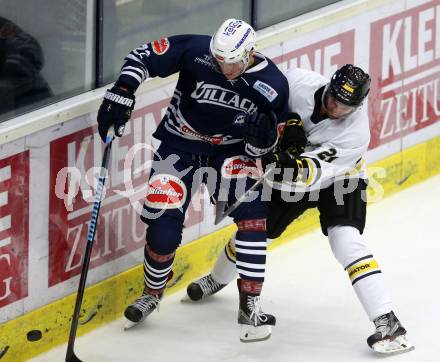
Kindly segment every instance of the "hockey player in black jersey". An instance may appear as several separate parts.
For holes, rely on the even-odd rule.
[[[122,136],[121,127],[129,120],[135,99],[134,93],[142,81],[150,77],[165,77],[179,71],[178,82],[166,113],[153,136],[162,141],[155,155],[141,218],[148,225],[144,257],[144,292],[124,311],[130,326],[142,321],[158,307],[173,263],[175,252],[181,241],[184,217],[192,195],[200,182],[207,182],[214,200],[220,195],[220,180],[228,180],[230,187],[226,191],[226,202],[234,202],[237,183],[244,180],[246,190],[256,181],[236,171],[242,169],[256,171],[255,160],[271,151],[277,143],[277,119],[283,119],[287,113],[288,85],[286,78],[270,60],[254,50],[256,35],[251,26],[241,20],[229,19],[224,22],[213,36],[197,35],[178,35],[160,39],[144,45],[129,53],[113,88],[107,91],[98,113],[99,134],[104,138],[109,128],[114,125],[116,136]],[[241,329],[241,340],[245,342],[268,339],[276,317],[262,312],[259,300],[264,278],[266,254],[266,204],[257,197],[253,202],[243,204],[231,215],[237,225],[236,244],[243,244],[245,251],[237,254],[237,260],[247,267],[238,267],[239,311],[238,322]],[[209,176],[198,171],[209,167],[217,172],[213,188]]]
[[[369,123],[365,107],[361,106],[369,91],[370,76],[354,65],[346,65],[335,73],[330,81],[315,72],[297,68],[289,70],[286,74],[289,84],[289,110],[296,113],[290,113],[276,149],[265,158],[266,163],[274,162],[285,174],[275,176],[272,183],[273,191],[268,209],[267,230],[269,239],[277,238],[295,220],[308,209],[318,207],[322,231],[328,238],[334,255],[347,272],[354,289],[370,320],[374,322],[377,331],[367,339],[368,345],[375,351],[385,354],[397,353],[412,350],[413,346],[406,340],[406,331],[392,310],[391,301],[384,284],[380,268],[369,249],[362,235],[366,217],[366,195],[367,179],[364,160],[370,138]],[[215,293],[228,284],[235,274],[235,267],[237,246],[232,239],[226,246],[210,274],[190,284],[186,290],[190,299],[198,300]]]

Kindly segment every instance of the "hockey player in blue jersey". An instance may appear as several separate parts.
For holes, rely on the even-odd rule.
[[[213,36],[197,35],[178,35],[151,42],[132,51],[127,57],[115,85],[107,91],[98,113],[98,127],[100,135],[104,139],[110,126],[114,126],[117,136],[122,136],[120,129],[129,119],[134,106],[135,98],[134,94],[141,82],[150,77],[165,77],[179,71],[178,82],[166,113],[153,136],[162,141],[153,162],[141,219],[148,225],[144,257],[144,276],[145,288],[142,295],[126,308],[125,315],[131,326],[141,322],[158,307],[175,257],[175,252],[181,241],[184,217],[198,178],[206,181],[198,170],[209,168],[216,170],[215,190],[210,189],[214,199],[218,198],[220,180],[228,179],[230,187],[226,192],[227,202],[235,202],[237,183],[244,178],[246,190],[256,182],[236,170],[256,169],[255,160],[271,151],[277,142],[277,122],[281,122],[287,113],[288,85],[286,78],[270,60],[255,50],[256,34],[250,25],[241,20],[227,19]],[[254,200],[243,204],[230,215],[238,227],[236,236],[239,302],[238,322],[241,330],[240,339],[245,342],[268,339],[276,317],[262,312],[259,299],[264,279],[266,256],[266,206],[259,196]],[[163,161],[177,155],[172,165]]]

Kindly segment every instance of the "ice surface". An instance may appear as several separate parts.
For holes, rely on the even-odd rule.
[[[124,333],[121,319],[77,339],[75,350],[80,359],[89,362],[118,361],[138,362],[190,362],[246,362],[271,361],[275,362],[372,361],[379,359],[367,346],[366,339],[373,329],[353,291],[347,275],[333,257],[326,238],[318,230],[276,249],[269,254],[266,281],[263,291],[263,309],[277,316],[277,324],[269,341],[245,344],[239,342],[236,315],[238,302],[236,286],[232,284],[210,299],[198,304],[180,303],[183,292],[165,299],[158,313],[154,313],[140,326]],[[374,255],[380,264],[393,299],[395,312],[408,331],[408,337],[416,347],[415,351],[391,357],[390,361],[430,362],[439,360],[437,347],[440,322],[440,238],[439,234],[440,176],[437,176],[369,207],[365,234]],[[31,360],[35,362],[64,361],[66,344],[52,350],[48,353]]]

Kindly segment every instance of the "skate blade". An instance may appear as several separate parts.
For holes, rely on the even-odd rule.
[[[138,325],[140,323],[138,322],[133,322],[125,318],[124,328],[123,326],[124,331],[126,331]]]
[[[185,296],[181,298],[180,302],[183,303],[195,303],[199,301],[196,301],[192,300],[187,294]]]
[[[264,325],[256,327],[251,325],[246,325],[242,324],[244,325],[240,325],[240,341],[244,343],[263,341],[269,339],[271,335],[272,327],[273,326],[268,325]]]
[[[408,342],[405,336],[404,335],[396,337],[394,340],[386,340],[380,341],[374,344],[372,348],[375,352],[381,355],[394,355],[409,352],[415,349],[415,346]]]

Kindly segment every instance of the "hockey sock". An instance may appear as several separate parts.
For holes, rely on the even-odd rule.
[[[211,274],[215,281],[221,284],[228,284],[237,277],[236,261],[235,246],[235,234],[225,246],[224,250],[220,254],[217,259]]]
[[[350,278],[354,289],[370,320],[373,321],[379,316],[390,312],[392,308],[391,300],[387,292],[383,276],[375,259],[367,259],[354,266],[349,268],[349,275],[353,270],[369,263],[377,264],[371,268],[373,271],[366,271],[354,279]],[[366,269],[371,269],[367,265]],[[378,274],[374,272],[378,270]]]
[[[265,273],[266,255],[267,244],[266,235],[265,219],[254,219],[252,220],[244,220],[237,223],[238,229],[235,242],[236,262],[237,270],[239,275],[242,279],[263,282]]]
[[[237,278],[236,258],[235,247],[235,234],[228,242],[225,246],[223,250],[219,255],[213,268],[211,274],[215,281],[221,284],[227,285],[232,281]],[[267,245],[269,246],[273,239],[267,239]]]
[[[354,289],[370,320],[373,321],[376,317],[390,312],[392,308],[391,304],[391,300],[387,292],[383,276],[379,265],[368,248],[364,239],[360,233],[356,228],[349,226],[335,226],[328,228],[328,234],[331,247],[335,256],[347,272]]]
[[[157,295],[162,294],[168,279],[168,276],[171,270],[175,255],[175,252],[165,255],[160,255],[151,250],[147,243],[145,248],[144,255],[144,275],[145,289],[144,294],[155,294]]]
[[[262,288],[263,284],[262,282],[252,281],[253,280],[238,279],[237,282],[238,288],[240,292],[256,296],[260,296]]]

